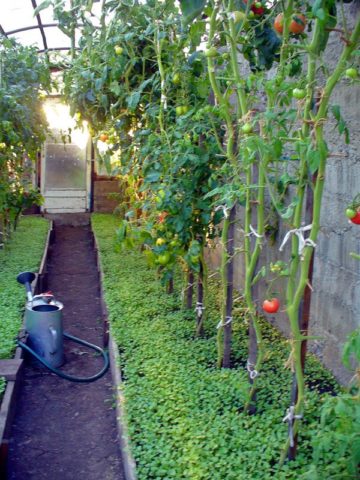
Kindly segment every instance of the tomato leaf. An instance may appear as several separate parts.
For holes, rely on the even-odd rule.
[[[183,16],[183,24],[187,25],[188,24],[192,22],[195,18],[201,14],[206,4],[206,0],[180,0],[181,9]]]
[[[52,0],[46,0],[44,1],[34,9],[34,11],[33,16],[35,17],[38,13],[47,8],[51,5],[52,5]]]
[[[314,150],[310,146],[306,154],[306,158],[311,174],[315,173],[318,169],[320,164],[320,154],[318,150]]]
[[[338,105],[335,105],[331,106],[331,111],[335,118],[337,122],[337,124],[338,130],[340,135],[344,134],[345,139],[345,143],[348,144],[350,143],[350,135],[345,121],[341,114],[340,108]]]
[[[265,264],[257,273],[253,279],[251,284],[252,286],[256,284],[260,279],[265,277],[266,275],[267,270]]]

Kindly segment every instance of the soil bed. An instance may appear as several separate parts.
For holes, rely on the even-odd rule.
[[[76,480],[120,480],[124,478],[117,439],[116,420],[110,371],[103,377],[94,383],[82,384],[73,383],[60,378],[37,365],[27,363],[24,370],[24,378],[19,397],[16,415],[12,430],[12,436],[9,447],[8,480],[28,479]],[[55,224],[55,242],[52,246],[48,266],[49,277],[48,286],[58,300],[64,302],[64,328],[67,332],[98,345],[102,346],[103,330],[99,292],[99,281],[91,231],[89,225],[73,227]],[[101,368],[102,361],[93,351],[65,340],[66,365],[62,368],[68,373],[79,376],[91,376]]]

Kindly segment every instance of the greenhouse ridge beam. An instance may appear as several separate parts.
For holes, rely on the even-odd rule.
[[[39,13],[37,13],[36,16],[38,24],[42,38],[44,46],[45,51],[46,50],[48,49],[46,37],[44,29],[42,23],[41,18]],[[32,5],[34,9],[34,11],[36,10],[37,6],[36,0],[31,0]]]

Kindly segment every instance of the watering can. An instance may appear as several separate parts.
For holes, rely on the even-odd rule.
[[[63,331],[63,323],[62,318],[63,304],[55,299],[53,295],[49,293],[45,293],[33,296],[31,290],[31,283],[35,278],[35,274],[31,272],[22,272],[17,277],[18,282],[25,285],[27,293],[27,300],[25,308],[25,329],[28,334],[28,346],[32,349],[50,365],[55,368],[61,366],[64,362]]]
[[[52,293],[48,292],[33,296],[32,292],[31,285],[36,276],[31,272],[22,272],[17,277],[17,281],[25,286],[27,295],[27,300],[25,308],[25,329],[28,334],[28,342],[24,343],[19,338],[17,344],[24,350],[34,357],[52,372],[62,378],[72,382],[85,383],[94,382],[103,376],[107,371],[109,367],[109,359],[106,351],[105,351],[98,346],[78,338],[63,331],[63,325],[62,316],[63,304],[55,299]],[[86,377],[81,377],[70,375],[57,368],[64,363],[64,353],[63,340],[64,338],[93,350],[100,354],[103,359],[103,367],[96,374]]]

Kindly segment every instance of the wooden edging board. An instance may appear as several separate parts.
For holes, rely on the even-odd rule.
[[[123,386],[121,374],[118,347],[111,333],[111,329],[108,318],[108,312],[104,297],[103,284],[103,280],[104,276],[102,271],[101,258],[96,238],[93,232],[94,240],[94,247],[100,282],[100,297],[104,330],[104,345],[108,346],[109,350],[109,356],[112,379],[115,391],[117,427],[121,454],[125,477],[125,480],[137,480],[136,468],[136,464],[131,452],[130,441],[126,419],[125,406],[125,400],[123,392]]]
[[[8,452],[8,447],[11,431],[11,427],[14,416],[16,403],[16,399],[22,377],[22,366],[23,352],[21,348],[17,346],[13,359],[19,362],[19,367],[15,379],[11,379],[7,380],[6,387],[0,407],[0,476],[5,475],[4,471]],[[53,223],[50,222],[45,245],[43,254],[39,269],[39,271],[33,284],[33,289],[34,293],[39,293],[46,284],[46,264],[49,251],[49,247],[53,238]]]

